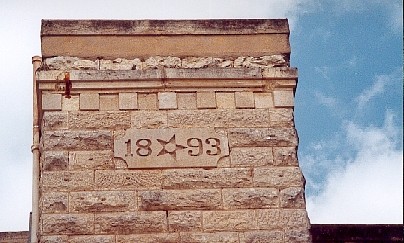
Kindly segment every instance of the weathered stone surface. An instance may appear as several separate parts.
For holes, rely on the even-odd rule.
[[[271,126],[276,127],[276,126],[281,127],[294,127],[294,118],[293,109],[276,108],[274,109],[269,110],[270,114],[270,116]]]
[[[294,105],[294,91],[292,90],[275,90],[273,91],[274,105],[276,107],[293,107]]]
[[[80,108],[80,100],[79,96],[71,95],[71,97],[70,98],[62,97],[62,110],[65,111],[78,111]]]
[[[180,68],[181,66],[181,59],[178,57],[170,57],[172,56],[165,57],[157,56],[153,56],[148,58],[141,64],[143,64],[142,67],[144,69],[156,69],[160,67],[173,68]]]
[[[202,68],[207,67],[213,64],[214,63],[212,57],[187,57],[183,59],[182,60],[182,67],[185,68]]]
[[[68,210],[68,193],[66,192],[53,192],[49,193],[43,193],[41,198],[42,202],[42,212],[45,213],[66,213]]]
[[[74,213],[97,212],[113,212],[132,211],[136,210],[136,192],[132,191],[89,191],[87,192],[71,192],[69,202],[69,211]]]
[[[216,92],[216,98],[217,108],[222,109],[234,109],[236,108],[235,101],[235,96],[234,92]]]
[[[68,116],[67,112],[51,112],[47,111],[49,112],[44,112],[42,122],[42,130],[52,130],[67,129],[68,127]]]
[[[138,70],[142,68],[142,63],[140,59],[138,58],[132,59],[130,60],[121,58],[117,58],[113,60],[100,60],[99,63],[99,69],[102,70]]]
[[[258,57],[238,57],[235,61],[234,67],[247,67],[249,68],[254,67],[271,67],[284,66],[288,66],[289,63],[285,55],[277,54],[279,55],[274,55]]]
[[[211,231],[237,231],[252,230],[257,228],[257,226],[255,218],[255,214],[253,210],[239,210],[235,211],[203,211],[203,224],[204,230],[208,232]]]
[[[166,212],[162,211],[153,211],[151,212],[132,212],[110,213],[101,213],[95,215],[95,234],[131,234],[142,233],[167,232],[167,221]]]
[[[255,104],[255,108],[259,109],[272,108],[273,108],[273,102],[272,93],[257,92],[255,93],[254,94]]]
[[[198,231],[202,231],[202,212],[200,211],[170,211],[168,214],[168,221],[169,231],[172,232],[177,232]]]
[[[47,70],[65,70],[74,69],[75,67],[75,63],[81,59],[77,57],[63,56],[58,56],[54,57],[44,58],[42,65],[42,69]]]
[[[307,214],[307,212],[303,209],[258,209],[256,211],[256,216],[259,229],[287,229],[286,231],[290,229],[309,229],[310,223]]]
[[[212,189],[205,189],[201,190],[169,190],[149,191],[145,191],[139,192],[139,210],[153,210],[155,211],[160,210],[166,211],[171,210],[198,210],[217,209],[221,207],[221,194],[220,190]]]
[[[200,109],[215,109],[216,107],[216,99],[215,92],[198,92],[196,93],[197,103],[197,108]]]
[[[298,166],[298,162],[297,155],[296,147],[274,147],[273,149],[274,159],[274,163],[275,165],[284,166]]]
[[[93,112],[86,112],[83,111],[79,112],[69,112],[69,129],[92,129],[96,130],[103,129],[122,129],[129,128],[131,119],[130,113],[125,111],[115,111]]]
[[[196,103],[196,93],[177,93],[178,107],[178,109],[183,110],[192,110],[197,108]]]
[[[235,92],[235,102],[236,108],[255,108],[255,103],[254,96],[253,92],[245,91],[243,92]]]
[[[303,228],[291,229],[286,229],[284,235],[284,241],[287,242],[296,242],[307,243],[311,243],[312,241],[309,231],[310,230],[306,227],[301,227]]]
[[[66,234],[71,235],[90,234],[94,233],[94,214],[42,214],[42,229],[43,233],[48,234]]]
[[[156,110],[158,109],[158,105],[157,94],[155,93],[138,93],[138,105],[139,109],[144,110]]]
[[[113,235],[91,235],[93,236],[87,235],[89,236],[70,236],[68,242],[71,243],[84,243],[82,242],[89,243],[115,243],[115,236]]]
[[[41,236],[40,241],[42,243],[53,243],[68,242],[68,236],[66,235],[54,235],[50,236]]]
[[[163,189],[182,189],[205,188],[215,188],[238,187],[248,187],[252,186],[252,175],[253,177],[252,169],[238,168],[220,168],[216,169],[209,170],[199,169],[193,169],[171,170],[163,170]]]
[[[44,151],[42,155],[42,169],[45,171],[51,171],[66,170],[68,167],[68,152],[66,151]]]
[[[304,191],[303,187],[290,187],[284,189],[280,191],[280,204],[281,208],[299,208],[303,209],[305,208],[305,204]]]
[[[279,193],[277,189],[271,188],[234,188],[230,189],[222,189],[223,200],[223,204],[225,209],[242,209],[265,208],[275,208],[279,207]]]
[[[232,147],[246,147],[279,146],[297,146],[298,141],[295,129],[292,126],[287,128],[232,128],[228,129],[229,145]]]
[[[42,174],[41,182],[44,191],[69,191],[90,190],[93,188],[94,182],[94,171],[49,171],[51,172],[44,171]]]
[[[89,92],[87,93],[81,93],[80,96],[80,110],[99,110],[100,106],[99,97],[99,93]]]
[[[158,95],[158,99],[159,109],[167,110],[170,109],[177,109],[177,96],[175,92],[159,92]]]
[[[256,214],[257,225],[259,229],[272,230],[274,230],[283,229],[284,225],[280,222],[280,214],[281,210],[277,209],[258,209],[257,208],[255,216]]]
[[[234,167],[249,167],[266,166],[273,165],[274,163],[273,156],[272,147],[248,147],[250,148],[244,147],[246,148],[233,148],[230,154],[231,160],[231,166]]]
[[[109,131],[98,130],[96,131],[71,130],[67,131],[45,131],[42,136],[43,148],[49,150],[104,150],[113,148],[113,142],[112,133]]]
[[[115,167],[113,161],[113,154],[111,150],[97,150],[93,151],[79,151],[69,152],[69,170],[83,170],[87,169],[92,170],[97,170],[114,169]]]
[[[254,169],[254,185],[258,187],[303,187],[304,183],[304,178],[299,167],[282,167],[268,168],[260,167]]]
[[[215,232],[211,233],[193,232],[184,232],[180,233],[181,243],[202,243],[206,242],[213,243],[239,243],[239,237],[237,232]]]
[[[273,243],[292,242],[296,242],[294,241],[284,241],[284,232],[281,230],[274,230],[272,231],[253,231],[245,232],[242,234],[240,234],[240,243],[266,243],[270,242]]]
[[[161,171],[154,170],[122,171],[104,170],[106,171],[95,171],[95,183],[97,188],[104,190],[120,190],[137,189],[157,189],[161,188],[162,180]]]
[[[135,243],[133,242],[140,243],[155,243],[159,242],[170,243],[175,243],[182,242],[178,233],[155,233],[151,234],[147,234],[127,235],[117,235],[117,243]]]
[[[165,112],[151,111],[136,111],[132,113],[131,121],[132,119],[132,127],[137,128],[146,128],[150,129],[157,128],[164,128],[168,126],[167,123],[167,113]]]
[[[262,77],[265,78],[271,78],[286,79],[293,80],[293,81],[297,80],[298,75],[297,68],[285,67],[266,67],[262,68]],[[296,83],[293,85],[295,88]]]
[[[61,110],[62,108],[61,101],[62,97],[61,94],[44,93],[43,95],[42,93],[42,110]]]
[[[99,96],[100,107],[100,111],[118,111],[119,109],[119,102],[118,95],[114,94],[103,94]]]
[[[137,93],[131,92],[133,93],[126,92],[124,93],[119,93],[118,97],[119,101],[119,109],[122,110],[134,110],[138,109],[137,97]]]

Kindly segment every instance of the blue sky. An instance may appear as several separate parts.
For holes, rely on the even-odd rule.
[[[69,0],[53,1],[47,0],[29,1],[17,0],[4,2],[0,10],[0,73],[0,89],[2,96],[0,104],[1,127],[0,134],[0,231],[28,230],[28,217],[31,205],[31,121],[32,117],[31,56],[40,54],[39,30],[41,18],[76,19],[90,18],[103,19],[192,19],[215,18],[288,18],[291,26],[292,66],[299,67],[299,80],[296,96],[295,119],[299,135],[299,159],[307,181],[306,188],[307,206],[312,223],[403,223],[403,149],[402,145],[403,101],[402,55],[403,51],[402,14],[403,0],[265,0],[232,0],[212,1],[175,0],[169,2],[164,0],[146,1],[87,1]]]

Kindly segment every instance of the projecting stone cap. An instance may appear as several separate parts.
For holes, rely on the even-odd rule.
[[[287,19],[242,19],[237,20],[43,20],[41,31],[42,57],[61,56],[72,56],[84,58],[101,58],[106,59],[157,56],[177,56],[181,57],[192,56],[209,56],[230,57],[249,56],[253,57],[277,54],[290,54],[289,35],[289,28]]]

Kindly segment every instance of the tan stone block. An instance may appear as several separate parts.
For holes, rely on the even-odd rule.
[[[117,58],[113,60],[99,60],[100,64],[99,70],[137,70],[141,69],[142,62],[141,61],[139,58],[132,59],[130,60],[121,58]]]
[[[291,229],[286,229],[284,238],[285,242],[292,242],[311,243],[312,241],[311,236],[309,230],[309,228],[305,227],[301,227],[303,228]]]
[[[54,235],[48,236],[42,235],[44,236],[40,236],[40,242],[43,243],[54,243],[67,242],[68,240],[68,236],[66,235]]]
[[[280,222],[280,214],[281,210],[277,209],[257,209],[256,212],[255,210],[256,214],[257,225],[259,229],[274,230],[284,229],[284,225]]]
[[[202,68],[210,66],[213,62],[213,58],[211,57],[187,57],[182,59],[182,67],[185,68]]]
[[[289,187],[280,191],[280,204],[281,208],[296,208],[305,209],[305,205],[304,190],[302,187]]]
[[[282,167],[268,168],[260,167],[254,169],[254,185],[260,187],[303,187],[304,183],[304,179],[299,167]]]
[[[42,96],[42,110],[50,110],[57,111],[62,109],[61,101],[62,103],[62,98],[61,94],[43,93]]]
[[[129,112],[125,111],[102,111],[98,112],[84,111],[79,112],[69,112],[69,129],[92,129],[96,130],[103,129],[112,129],[116,130],[121,129],[126,129],[130,127],[131,123],[131,117]]]
[[[249,92],[245,91],[247,92],[235,92],[235,100],[236,108],[255,108],[254,92]]]
[[[66,151],[44,151],[42,155],[42,167],[43,171],[50,171],[67,170],[69,161],[68,160],[68,152]]]
[[[42,213],[67,213],[68,209],[68,193],[66,192],[56,192],[48,193],[44,192],[41,199],[42,203],[42,208],[41,206]]]
[[[216,97],[217,107],[220,109],[234,109],[236,108],[235,101],[235,96],[234,92],[216,92]]]
[[[113,160],[113,152],[110,150],[101,150],[97,151],[81,151],[69,152],[69,170],[98,170],[113,169],[115,168]]]
[[[168,189],[182,189],[205,188],[216,188],[239,187],[248,187],[252,186],[252,169],[242,168],[220,168],[211,170],[197,169],[168,170],[163,170],[163,188]]]
[[[211,231],[241,231],[252,230],[257,228],[254,210],[238,210],[236,211],[203,211],[203,223],[204,231],[208,232]]]
[[[65,234],[69,235],[86,234],[94,234],[94,214],[41,214],[42,224],[42,230],[44,234]]]
[[[167,127],[167,113],[163,111],[133,111],[131,119],[132,127],[139,128],[145,128],[150,129],[159,128],[163,128]]]
[[[161,189],[162,180],[161,171],[153,170],[124,171],[114,171],[95,171],[95,181],[97,189],[106,190],[126,190],[133,189],[131,190],[148,189]]]
[[[99,93],[81,93],[80,96],[80,110],[99,110],[100,106],[99,95]]]
[[[270,147],[275,146],[279,147],[284,146],[297,146],[298,142],[296,131],[292,126],[288,128],[232,128],[228,129],[229,143],[230,147],[252,147],[259,146],[257,147],[266,146]]]
[[[240,243],[250,243],[254,242],[255,243],[269,243],[267,242],[275,243],[292,242],[296,242],[294,241],[284,241],[284,234],[283,230],[273,230],[271,231],[253,231],[245,232],[240,234]]]
[[[180,235],[181,239],[181,243],[202,243],[206,242],[213,243],[239,243],[239,237],[237,232],[215,232],[211,233],[193,232],[181,232]]]
[[[119,110],[119,102],[118,95],[114,94],[103,94],[99,96],[100,107],[100,111],[115,111]]]
[[[233,188],[229,189],[222,189],[223,200],[223,204],[224,208],[229,209],[243,209],[266,208],[275,208],[279,207],[279,193],[277,189],[273,188]]]
[[[120,243],[132,243],[136,242],[137,243],[155,243],[159,242],[170,243],[175,243],[182,242],[178,233],[155,233],[151,234],[140,234],[134,235],[136,234],[128,235],[116,235],[117,241],[115,242]]]
[[[277,107],[293,107],[294,105],[294,94],[293,90],[274,90],[273,92],[274,106]]]
[[[170,211],[168,214],[168,220],[169,232],[173,232],[202,231],[202,212],[200,211]]]
[[[71,243],[84,243],[82,242],[89,243],[115,243],[115,236],[113,235],[85,235],[81,236],[70,236],[68,242]]]
[[[138,109],[138,105],[137,100],[138,100],[137,95],[137,93],[119,93],[119,109],[122,110],[134,110]]]
[[[144,110],[157,110],[158,108],[157,94],[153,93],[139,93],[138,96],[138,105],[139,109]]]
[[[272,147],[252,147],[248,148],[234,148],[232,149],[230,154],[231,160],[231,167],[248,167],[267,166],[272,165],[274,164],[273,157]]]
[[[71,192],[69,202],[69,212],[77,213],[94,212],[111,212],[136,211],[136,191],[89,191],[87,192]]]
[[[274,163],[275,165],[284,166],[298,166],[298,162],[297,155],[296,147],[275,147],[273,148],[274,158]]]
[[[43,191],[73,191],[92,190],[94,183],[94,171],[58,171],[46,172],[46,171],[42,173],[41,183]]]
[[[65,111],[78,111],[80,108],[80,100],[79,96],[73,96],[73,94],[70,98],[62,97],[62,110]]]
[[[216,97],[215,92],[197,92],[196,97],[197,95],[197,108],[200,109],[214,109],[217,107],[216,104]]]
[[[269,108],[274,108],[273,101],[272,93],[267,92],[269,93],[264,92],[260,93],[256,92],[257,93],[254,93],[255,104],[255,108],[259,109],[264,108],[262,109]]]
[[[158,96],[159,109],[167,110],[168,109],[177,109],[178,105],[177,104],[177,97],[175,92],[160,92],[159,91]]]
[[[66,112],[55,112],[45,111],[43,115],[42,122],[42,130],[56,130],[67,129],[68,127],[68,113]]]
[[[70,130],[68,131],[45,131],[42,136],[43,146],[44,150],[105,150],[113,148],[113,139],[111,131],[105,131],[101,130],[97,131],[74,131]]]
[[[294,127],[294,116],[293,109],[275,108],[276,109],[271,109],[269,110],[270,116],[271,126],[274,127]]]
[[[167,221],[166,212],[162,211],[153,211],[149,212],[131,212],[109,213],[100,213],[95,215],[95,234],[130,234],[143,233],[141,234],[152,233],[167,232]]]
[[[288,229],[299,229],[304,228],[308,229],[310,228],[310,224],[309,219],[307,213],[305,209],[284,209],[280,211],[280,217],[279,222],[280,222],[282,226],[286,227]]]
[[[189,110],[193,110],[197,108],[196,103],[196,93],[177,93],[178,105],[178,109],[184,110],[182,109]]]
[[[173,210],[198,210],[217,209],[221,207],[221,194],[220,190],[212,189],[206,189],[202,190],[169,190],[147,191],[142,191],[138,193],[139,199],[139,209],[141,210],[156,211],[160,210],[164,211]]]

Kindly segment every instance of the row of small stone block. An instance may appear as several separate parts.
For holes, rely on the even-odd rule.
[[[235,92],[192,92],[188,93],[170,92],[147,93],[125,92],[117,94],[104,94],[96,92],[84,92],[78,95],[67,98],[58,93],[42,93],[42,110],[46,111],[73,110],[146,110],[197,109],[247,109],[262,108],[285,107],[294,107],[294,94],[292,90],[276,90],[272,92],[253,92],[249,91]]]

